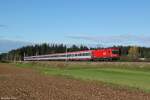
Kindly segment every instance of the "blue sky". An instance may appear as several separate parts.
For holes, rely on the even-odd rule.
[[[11,41],[16,43],[16,41],[24,44],[24,42],[29,43],[40,43],[44,42],[53,43],[65,43],[76,44],[74,43],[81,44],[98,44],[100,43],[104,45],[117,45],[121,44],[126,45],[133,45],[150,46],[150,4],[150,0],[0,0],[0,40],[8,41],[8,43]]]

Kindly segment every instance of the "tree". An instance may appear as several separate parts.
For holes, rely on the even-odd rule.
[[[139,49],[139,47],[135,46],[133,46],[129,48],[128,54],[129,58],[134,59],[135,59],[139,58],[140,54]]]

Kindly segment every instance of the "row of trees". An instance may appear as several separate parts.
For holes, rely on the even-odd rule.
[[[80,45],[81,46],[73,45],[69,47],[65,46],[67,45],[61,44],[51,44],[43,43],[45,44],[40,44],[28,46],[13,50],[12,50],[7,53],[1,54],[0,57],[1,60],[8,60],[12,61],[14,60],[16,61],[23,60],[24,55],[25,56],[29,56],[42,55],[46,54],[61,53],[66,52],[67,49],[68,52],[75,51],[83,50],[87,50],[90,49],[86,46]]]
[[[15,61],[23,60],[23,57],[26,56],[45,55],[43,54],[46,54],[61,53],[68,51],[66,52],[75,51],[83,50],[94,49],[98,49],[96,48],[88,48],[88,47],[83,45],[77,46],[78,45],[73,45],[69,47],[65,46],[67,45],[61,44],[51,44],[43,43],[45,44],[40,44],[28,46],[13,50],[9,51],[8,53],[4,53],[0,55],[0,60],[4,60]],[[128,60],[131,59],[146,58],[150,58],[150,48],[143,47],[131,46],[113,46],[116,47],[120,48],[120,52],[121,58]]]
[[[133,61],[137,60],[136,61],[142,58],[143,59],[147,60],[147,62],[150,58],[150,48],[143,47],[133,46],[119,46],[120,50],[121,59],[122,57],[124,61],[125,60],[129,60],[128,61],[130,60],[132,61],[135,60]]]

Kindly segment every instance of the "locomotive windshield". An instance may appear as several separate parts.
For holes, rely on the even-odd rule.
[[[112,50],[112,53],[115,54],[119,54],[119,50]]]

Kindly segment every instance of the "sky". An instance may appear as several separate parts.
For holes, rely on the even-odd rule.
[[[45,42],[50,43],[79,44],[90,45],[94,44],[97,45],[109,46],[116,45],[133,45],[146,46],[150,47],[150,0],[0,0],[0,52],[4,52],[9,50],[13,48],[17,48],[28,44],[37,43],[41,43]]]

